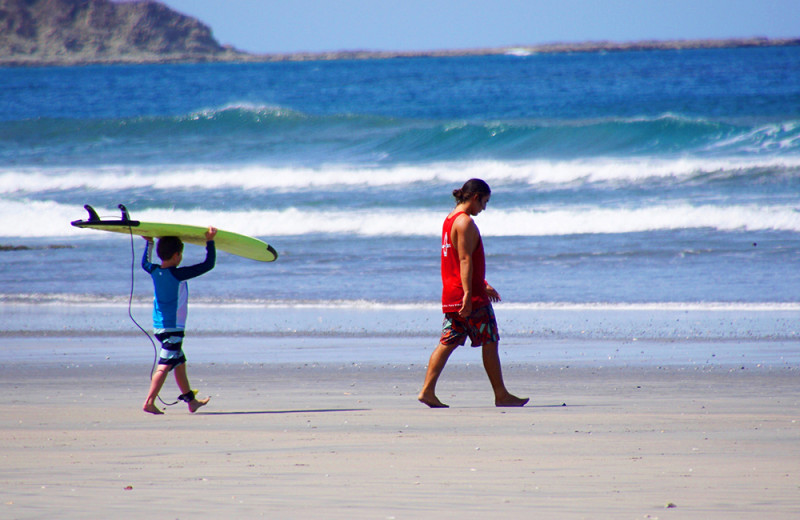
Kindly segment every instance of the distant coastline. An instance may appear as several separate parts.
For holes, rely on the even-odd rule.
[[[83,56],[16,56],[0,55],[0,66],[16,67],[69,66],[101,65],[152,64],[203,63],[244,63],[391,59],[404,58],[436,58],[505,55],[525,57],[540,54],[567,53],[609,53],[637,51],[686,50],[759,47],[800,46],[800,38],[758,38],[671,40],[648,40],[628,42],[594,41],[571,43],[564,42],[529,45],[520,45],[465,49],[413,51],[389,51],[351,50],[312,52],[271,53],[260,54],[245,52],[226,46],[222,52],[194,53],[166,53],[162,55],[150,53],[135,53],[89,57]]]
[[[173,10],[161,2],[150,0],[113,1],[109,0],[5,0],[0,17],[0,66],[68,66],[122,64],[155,64],[211,62],[250,62],[353,60],[504,55],[525,56],[549,53],[579,53],[779,46],[800,46],[800,38],[769,39],[764,37],[657,41],[651,40],[628,42],[592,41],[577,43],[555,43],[446,50],[410,51],[345,50],[326,52],[301,52],[261,54],[246,52],[218,42],[209,26],[197,19]]]
[[[538,54],[612,52],[666,50],[711,49],[726,48],[786,46],[800,46],[800,38],[787,38],[775,39],[756,37],[750,38],[677,40],[649,40],[629,42],[594,41],[572,43],[552,43],[532,45],[518,45],[468,49],[413,51],[375,51],[363,50],[320,52],[305,52],[274,54],[247,54],[246,61],[302,61],[378,59],[407,58],[479,56],[494,55],[506,55],[525,56]]]

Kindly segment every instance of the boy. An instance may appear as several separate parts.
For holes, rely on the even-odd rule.
[[[186,368],[186,359],[182,349],[188,302],[188,287],[186,280],[199,276],[211,270],[215,264],[215,247],[214,238],[217,232],[217,228],[209,227],[205,234],[206,242],[206,260],[200,264],[179,268],[178,266],[182,260],[183,244],[178,237],[161,237],[156,248],[157,255],[163,262],[159,265],[150,262],[154,240],[145,236],[147,243],[142,261],[142,268],[149,273],[153,280],[155,293],[153,315],[154,334],[161,344],[160,356],[157,367],[153,374],[149,393],[143,406],[143,411],[154,414],[164,414],[155,406],[155,401],[170,371],[174,370],[176,382],[181,392],[179,399],[187,403],[190,412],[193,413],[208,402],[211,398],[197,399],[189,384]]]

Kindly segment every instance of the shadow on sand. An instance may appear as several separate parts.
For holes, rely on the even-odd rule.
[[[348,412],[369,411],[369,409],[365,409],[318,409],[296,410],[271,410],[249,411],[199,411],[194,414],[197,415],[247,415],[270,414],[289,414],[312,413],[325,413]]]

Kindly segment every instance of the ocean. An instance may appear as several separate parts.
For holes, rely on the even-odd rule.
[[[119,216],[118,204],[125,204],[133,219],[213,226],[262,238],[278,250],[279,260],[265,265],[220,252],[214,271],[191,282],[191,305],[247,309],[250,329],[267,333],[438,333],[440,223],[453,206],[452,190],[473,176],[486,180],[494,190],[487,210],[476,218],[487,252],[487,278],[504,299],[495,309],[510,334],[682,337],[689,336],[739,337],[747,332],[713,318],[700,328],[676,323],[682,313],[725,311],[759,323],[744,325],[752,336],[798,340],[800,301],[800,47],[757,48],[238,64],[200,64],[0,69],[0,299],[5,330],[82,328],[80,317],[69,313],[74,306],[109,306],[123,317],[113,330],[131,328],[123,309],[130,298],[146,327],[151,283],[139,266],[144,240],[71,227],[69,221],[86,218],[83,204],[91,204],[103,216]],[[594,326],[586,316],[597,310],[638,313],[635,325]],[[65,314],[43,326],[32,318],[55,305]],[[399,315],[398,322],[351,317],[372,311]],[[187,245],[184,264],[202,261],[204,249]],[[403,325],[408,309],[431,318]],[[542,318],[560,310],[572,311],[569,320]],[[302,309],[329,309],[324,317]]]

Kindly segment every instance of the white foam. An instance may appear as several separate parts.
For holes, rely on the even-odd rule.
[[[609,311],[624,312],[800,312],[800,302],[723,302],[719,301],[701,302],[650,302],[638,303],[586,302],[582,303],[551,301],[516,303],[501,302],[494,305],[504,311],[554,311],[577,312],[591,311],[604,312]],[[195,296],[192,301],[193,308],[256,309],[299,309],[364,310],[412,312],[417,311],[432,312],[441,310],[441,302],[429,301],[412,303],[365,300],[326,300],[308,301],[245,299],[217,301]],[[0,293],[0,305],[47,305],[61,306],[65,304],[92,307],[117,307],[128,303],[127,296],[110,297],[101,295],[58,293],[37,294],[33,293],[9,294]],[[141,309],[152,308],[152,298],[137,298],[131,306]]]
[[[744,231],[765,230],[800,231],[800,211],[792,206],[737,205],[733,206],[693,205],[683,203],[658,205],[636,208],[604,208],[575,206],[560,208],[528,210],[490,211],[476,218],[483,234],[489,236],[531,236],[622,233],[699,228],[708,228],[724,231]]]
[[[778,150],[795,150],[800,141],[800,137],[797,133],[800,123],[793,121],[788,122],[776,123],[753,128],[749,131],[724,139],[719,140],[708,146],[707,150],[715,150],[736,149],[741,152],[755,153],[774,152]]]
[[[256,117],[260,116],[277,117],[307,117],[303,113],[284,107],[278,105],[262,104],[257,104],[245,102],[232,102],[217,108],[208,108],[196,111],[184,117],[191,120],[212,119],[223,113],[240,111],[251,114]]]
[[[800,212],[796,207],[787,205],[760,206],[755,204],[730,206],[692,205],[683,203],[635,207],[600,208],[587,206],[539,207],[503,209],[495,207],[477,217],[476,221],[484,236],[534,236],[621,233],[698,228],[707,228],[725,231],[775,230],[800,232]],[[135,211],[132,217],[136,220],[199,225],[213,225],[219,228],[255,236],[269,237],[314,234],[318,233],[365,236],[438,236],[441,228],[442,210],[418,210],[404,207],[344,211],[330,210],[320,211],[291,208],[283,210],[252,210],[248,211],[144,209]],[[0,237],[52,237],[87,236],[96,232],[71,227],[69,221],[87,218],[83,208],[44,201],[8,200],[0,197]],[[99,215],[120,215],[117,209],[97,207]]]
[[[476,177],[483,178],[496,189],[505,185],[526,184],[535,187],[601,182],[635,183],[656,179],[684,178],[707,173],[727,173],[732,175],[752,169],[766,169],[779,170],[800,168],[800,156],[774,157],[760,158],[680,158],[666,159],[644,158],[595,158],[582,160],[478,161],[429,163],[421,165],[366,166],[326,165],[317,167],[267,166],[254,164],[198,165],[136,167],[116,166],[53,168],[0,168],[0,194],[30,194],[71,190],[109,190],[146,189],[156,190],[237,188],[247,190],[278,190],[283,191],[361,186],[370,187],[395,187],[417,183],[441,183],[458,186],[465,178]]]

